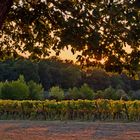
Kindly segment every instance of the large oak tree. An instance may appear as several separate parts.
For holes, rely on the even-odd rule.
[[[81,51],[82,55],[77,57],[82,64],[89,65],[101,65],[100,61],[104,58],[104,66],[107,70],[112,71],[116,71],[120,72],[124,69],[127,69],[131,72],[137,69],[140,59],[140,15],[140,7],[139,0],[83,0],[30,0],[15,0],[11,9],[7,16],[1,32],[1,47],[0,51],[1,57],[5,58],[6,55],[12,55],[16,57],[18,53],[28,52],[31,58],[39,58],[44,57],[49,54],[50,48],[56,51],[57,54],[59,54],[60,50],[70,45],[72,48],[72,52]],[[8,11],[10,5],[7,5],[7,8],[4,8],[2,16],[0,18],[0,22],[4,20],[5,16]],[[127,52],[125,48],[129,46],[131,48],[131,52]],[[5,2],[10,1],[12,0],[6,0]],[[4,0],[1,0],[1,4]]]

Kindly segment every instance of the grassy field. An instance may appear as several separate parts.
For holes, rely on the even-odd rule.
[[[0,121],[0,140],[140,140],[140,123],[114,123],[104,122],[106,123],[98,122],[77,122],[73,121],[65,122],[56,121],[52,121],[46,122],[48,121]]]

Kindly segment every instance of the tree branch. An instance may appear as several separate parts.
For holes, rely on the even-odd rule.
[[[6,16],[8,13],[10,9],[13,4],[13,0],[0,0],[0,29],[1,29],[4,21],[6,17]]]

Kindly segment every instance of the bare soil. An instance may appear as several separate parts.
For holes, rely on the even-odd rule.
[[[118,123],[100,122],[80,122],[70,121],[66,122],[56,121],[0,121],[0,140],[140,140],[140,123]]]

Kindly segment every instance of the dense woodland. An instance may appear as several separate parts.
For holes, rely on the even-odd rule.
[[[46,98],[50,98],[49,95],[50,90],[52,90],[56,93],[52,94],[58,98],[60,92],[60,99],[86,99],[100,98],[115,99],[119,99],[123,97],[128,100],[129,99],[140,99],[140,72],[138,71],[134,77],[130,77],[126,70],[120,74],[107,72],[100,68],[91,67],[87,68],[82,68],[78,65],[74,64],[70,61],[66,61],[55,58],[57,57],[53,57],[45,60],[35,61],[31,61],[27,59],[19,59],[15,60],[11,59],[1,62],[0,63],[0,82],[16,81],[21,74],[21,81],[25,79],[25,81],[31,90],[39,85],[39,92],[34,94],[42,94],[42,99]],[[23,96],[23,99],[41,99],[40,96],[34,97],[33,96],[29,98]],[[20,99],[22,99],[22,96],[19,89],[18,93],[20,94]],[[15,87],[18,91],[18,89],[15,83]],[[7,96],[10,91],[6,92]],[[6,96],[5,99],[7,99],[10,97]],[[11,99],[19,99],[17,97]],[[52,99],[56,99],[53,96]],[[63,94],[64,92],[64,98]]]
[[[65,99],[95,99],[99,98],[112,99],[123,99],[127,100],[140,99],[140,28],[140,4],[139,0],[56,0],[0,0],[0,61],[0,97],[3,99],[43,99],[47,98],[60,100]],[[50,55],[52,49],[58,55],[66,48],[71,48],[72,53],[80,52],[80,55],[76,56],[81,66],[76,65],[69,61],[64,61],[53,58],[44,60]],[[29,59],[22,59],[26,56]],[[104,64],[100,62],[104,60]]]

